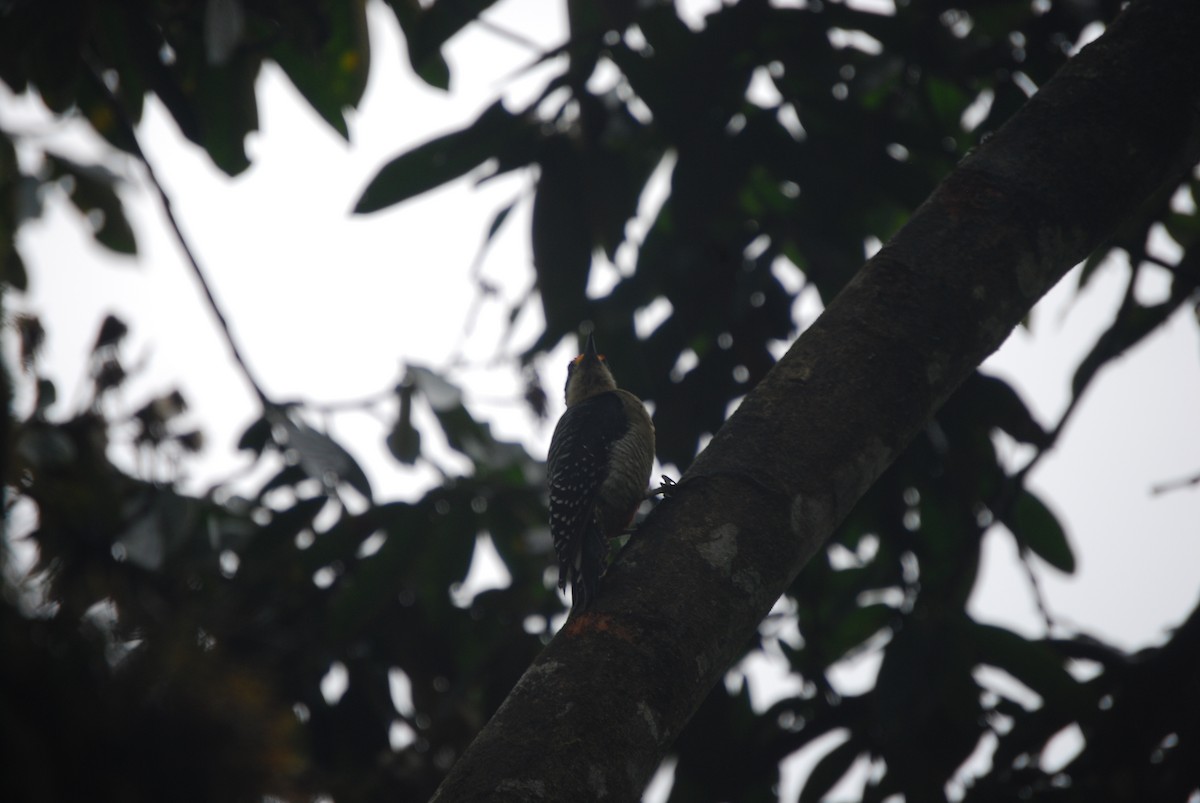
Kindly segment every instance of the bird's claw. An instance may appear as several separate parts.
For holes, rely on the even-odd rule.
[[[667,499],[673,492],[677,486],[677,482],[665,474],[661,476],[662,484],[656,488],[650,490],[647,494],[646,498],[652,498],[661,495]]]

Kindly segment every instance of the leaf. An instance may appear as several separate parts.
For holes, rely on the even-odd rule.
[[[455,34],[469,23],[477,19],[482,12],[494,4],[497,0],[458,0],[454,2],[437,2],[422,8],[415,3],[404,0],[389,0],[389,5],[393,10],[405,35],[410,62],[414,70],[421,78],[432,86],[445,90],[449,88],[450,76],[449,68],[440,51],[441,47]]]
[[[973,651],[968,649],[960,633],[971,624],[959,607],[945,615],[915,615],[906,617],[884,652],[873,694],[877,725],[871,725],[871,739],[888,766],[889,775],[894,771],[911,778],[916,773],[928,779],[947,779],[972,751],[983,731],[981,688],[972,674],[977,663]]]
[[[93,354],[107,348],[117,346],[129,332],[127,325],[115,315],[110,314],[105,317],[100,327],[92,350]]]
[[[237,50],[226,64],[210,65],[198,47],[195,53],[179,53],[181,75],[165,74],[154,87],[187,137],[205,149],[216,165],[229,176],[238,175],[251,164],[245,149],[245,136],[258,129],[258,114],[255,87],[262,61],[261,54],[244,48]]]
[[[460,582],[466,576],[476,544],[475,520],[467,499],[449,499],[442,489],[434,489],[417,505],[397,504],[390,506],[386,522],[380,522],[386,538],[377,552],[362,561],[353,574],[353,581],[340,585],[328,605],[327,624],[331,632],[350,633],[364,626],[406,586],[415,592],[432,617],[444,610],[447,587],[453,582]],[[443,503],[446,514],[431,515],[436,508],[435,498]]]
[[[587,315],[588,302],[586,291],[593,247],[591,232],[579,188],[584,185],[584,171],[580,156],[566,137],[557,137],[547,142],[540,161],[541,171],[532,212],[533,259],[547,327],[541,342],[555,343],[565,335],[574,331]]]
[[[292,465],[286,465],[277,473],[263,484],[258,493],[260,499],[276,489],[297,486],[311,477],[300,464]],[[328,497],[320,496],[323,503]]]
[[[240,552],[243,570],[250,568],[251,564],[261,564],[261,571],[268,573],[279,571],[280,551],[293,552],[297,535],[312,528],[315,518],[328,503],[327,497],[319,495],[298,500],[289,508],[272,512],[270,521],[264,526],[258,527]],[[297,467],[291,466],[280,473],[298,472]],[[236,531],[230,541],[237,542],[241,536]],[[281,482],[281,486],[291,483]]]
[[[524,125],[521,120],[504,109],[502,102],[498,101],[480,115],[476,121],[466,128],[431,140],[393,159],[382,167],[363,192],[354,209],[355,214],[367,214],[394,205],[459,178],[488,159],[497,155]]]
[[[1162,221],[1169,235],[1186,250],[1195,246],[1200,240],[1200,216],[1194,212],[1187,214],[1173,212],[1168,214]]]
[[[28,277],[24,262],[15,246],[6,247],[0,244],[0,280],[17,290],[23,292],[28,289]]]
[[[484,241],[485,245],[491,242],[492,240],[506,221],[518,202],[519,198],[507,204],[496,212],[487,230]]]
[[[3,10],[4,24],[0,26],[0,51],[5,52],[3,57],[5,81],[16,91],[25,90],[26,82],[33,85],[44,104],[58,114],[66,114],[75,103],[77,89],[84,80],[84,62],[79,55],[85,46],[87,26],[80,24],[79,15],[48,10],[41,4],[6,4]]]
[[[351,0],[351,2],[326,2],[318,4],[316,9],[295,11],[296,16],[289,20],[294,35],[279,41],[269,53],[316,112],[345,139],[350,138],[343,110],[358,106],[366,85],[370,62],[370,51],[364,0]]]
[[[820,646],[823,658],[831,664],[872,637],[897,617],[897,610],[881,602],[854,609],[840,619],[825,633],[826,639]]]
[[[1019,544],[1027,547],[1048,563],[1061,571],[1069,574],[1075,571],[1076,561],[1063,528],[1056,517],[1040,499],[1029,491],[1023,489],[1002,519]]]
[[[421,439],[420,434],[413,425],[411,418],[412,385],[402,385],[399,391],[400,408],[396,422],[386,440],[386,445],[393,456],[401,463],[407,465],[413,465],[420,455],[421,447]]]
[[[810,772],[799,797],[800,803],[817,803],[843,777],[863,751],[857,740],[853,736],[823,756]]]
[[[42,214],[41,183],[38,177],[23,173],[18,162],[13,139],[5,132],[0,129],[0,228],[0,244],[6,250],[10,249],[15,253],[13,234],[25,222],[38,218]]]
[[[63,469],[73,464],[79,464],[79,450],[67,434],[57,427],[49,426],[28,426],[21,429],[17,437],[15,453],[19,459],[35,469]]]
[[[1107,248],[1098,248],[1090,254],[1084,263],[1079,275],[1076,288],[1077,296],[1086,287],[1097,269],[1105,262],[1114,249]]]
[[[137,249],[134,235],[114,186],[120,181],[117,176],[105,168],[94,165],[83,165],[56,154],[46,153],[51,178],[70,177],[72,184],[69,193],[70,200],[87,219],[92,228],[92,236],[101,244],[117,253],[135,254]]]
[[[259,456],[271,441],[272,435],[272,429],[270,421],[264,416],[257,419],[248,426],[239,439],[236,447],[240,450],[250,451]]]
[[[1044,642],[1029,640],[1011,631],[997,626],[976,623],[966,632],[976,647],[979,661],[1005,671],[1041,696],[1047,705],[1068,706],[1075,714],[1082,714],[1089,703],[1083,686],[1071,676],[1065,667],[1063,658]]]
[[[998,427],[1019,442],[1039,446],[1046,445],[1049,435],[1036,420],[1016,390],[1005,380],[976,371],[968,380],[962,391],[971,394],[968,406],[974,416],[983,416],[988,423]]]
[[[492,434],[489,425],[476,420],[463,404],[461,390],[431,369],[410,365],[406,374],[406,382],[411,382],[422,394],[431,407],[445,435],[448,445],[471,459],[477,470],[497,471],[516,466],[523,466],[531,461],[528,454],[520,444],[498,440]]]
[[[38,316],[30,314],[22,314],[15,317],[12,322],[18,336],[20,346],[19,351],[21,368],[27,372],[32,370],[40,355],[45,342],[46,332]]]
[[[128,561],[148,571],[158,571],[187,545],[190,535],[201,520],[201,505],[196,499],[176,494],[168,490],[158,490],[151,492],[147,490],[129,506],[137,513],[125,521],[124,528],[116,539],[124,548]]]
[[[302,561],[307,572],[311,573],[321,567],[339,561],[346,563],[353,561],[364,540],[383,529],[394,524],[408,514],[412,506],[402,502],[389,502],[370,507],[361,514],[342,516],[334,525],[330,527],[304,551]]]
[[[1072,392],[1075,397],[1080,396],[1101,368],[1108,362],[1120,356],[1164,324],[1187,297],[1187,293],[1176,293],[1173,287],[1172,296],[1167,301],[1148,307],[1139,304],[1131,298],[1120,308],[1113,323],[1096,341],[1091,350],[1079,364],[1072,379]]]
[[[290,417],[281,415],[279,423],[283,432],[283,446],[295,450],[301,467],[308,476],[320,480],[325,487],[332,491],[339,482],[345,482],[369,501],[373,496],[368,478],[348,451],[328,435]]]
[[[57,399],[57,394],[56,387],[50,379],[43,378],[39,378],[37,382],[37,388],[35,406],[35,415],[44,416],[49,407],[53,405]]]
[[[952,130],[956,127],[964,110],[971,99],[960,87],[955,84],[933,76],[926,76],[924,82],[930,105],[941,123],[946,128]]]
[[[439,51],[428,55],[418,63],[413,65],[415,71],[420,78],[431,86],[444,90],[449,90],[451,78],[449,65]],[[410,49],[410,58],[412,54]]]

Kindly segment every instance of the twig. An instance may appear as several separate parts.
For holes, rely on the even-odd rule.
[[[1019,543],[1018,554],[1021,563],[1025,570],[1037,611],[1041,617],[1048,636],[1054,633],[1056,624],[1055,620],[1049,609],[1039,578],[1034,569],[1030,556],[1031,549],[1023,543]]]
[[[481,15],[474,20],[478,26],[493,33],[500,38],[535,52],[541,52],[542,48],[540,44],[516,31],[493,22]]]
[[[381,404],[395,397],[397,393],[397,387],[393,384],[385,388],[368,395],[354,399],[346,399],[323,402],[295,400],[281,403],[282,407],[303,407],[319,414],[326,414],[353,411],[369,411]]]
[[[1152,495],[1157,495],[1193,486],[1200,485],[1200,473],[1192,476],[1165,482],[1152,486],[1151,491]]]
[[[1011,485],[1012,495],[1004,502],[1007,506],[1015,498],[1017,489],[1022,488],[1028,475],[1037,464],[1053,447],[1076,410],[1082,394],[1082,387],[1080,394],[1074,394],[1053,430],[1049,434],[1047,441],[1034,455],[1024,467],[1013,476]],[[1018,537],[1018,553],[1029,583],[1036,607],[1043,621],[1048,635],[1054,632],[1056,622],[1047,604],[1043,590],[1030,557],[1031,549]]]
[[[1054,428],[1047,433],[1046,441],[1040,445],[1030,460],[1019,470],[1009,477],[995,502],[989,506],[998,519],[1004,519],[1004,512],[1010,508],[1021,489],[1025,487],[1026,479],[1043,457],[1051,451],[1078,407],[1083,387],[1078,394],[1073,394],[1071,399]],[[1056,623],[1047,603],[1040,582],[1030,558],[1031,550],[1021,538],[1019,533],[1012,532],[1018,548],[1018,556],[1026,574],[1037,610],[1046,628],[1047,634],[1053,633]]]

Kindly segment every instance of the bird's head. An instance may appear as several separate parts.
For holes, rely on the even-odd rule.
[[[569,407],[600,393],[613,390],[617,387],[604,355],[597,352],[593,335],[589,334],[586,343],[584,352],[572,360],[568,367],[568,373],[565,391],[566,403]]]

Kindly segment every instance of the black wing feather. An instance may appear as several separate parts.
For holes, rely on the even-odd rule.
[[[614,443],[627,432],[629,424],[619,397],[613,391],[594,396],[567,409],[556,426],[548,457],[551,532],[559,564],[559,586],[564,589],[569,577],[572,587],[574,608],[585,609],[594,596],[607,547],[595,511],[597,496],[608,470],[609,454]]]

